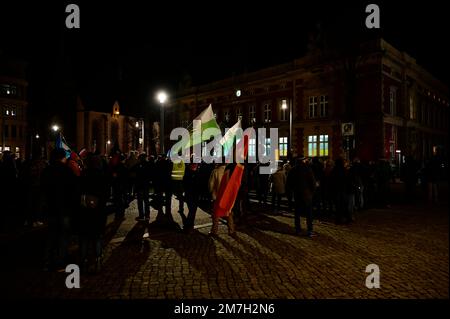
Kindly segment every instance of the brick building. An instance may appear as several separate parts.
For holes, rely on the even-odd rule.
[[[9,151],[16,155],[17,158],[25,158],[27,143],[27,109],[28,105],[27,98],[27,91],[28,83],[25,79],[25,63],[17,60],[7,59],[0,55],[0,134],[0,153],[4,151]]]
[[[243,127],[279,127],[279,153],[282,158],[288,155],[289,148],[293,156],[303,154],[313,157],[357,156],[363,160],[386,158],[395,163],[403,155],[412,155],[419,159],[425,159],[431,155],[434,147],[441,147],[446,151],[448,146],[449,89],[419,65],[414,58],[398,50],[381,38],[345,50],[311,51],[303,57],[292,62],[237,76],[205,85],[181,90],[167,108],[165,122],[167,139],[171,128],[181,126],[186,127],[203,109],[212,104],[218,123],[223,127],[231,127],[238,118],[242,119]],[[347,138],[343,132],[345,122],[353,134]],[[290,111],[292,111],[292,125],[290,125]],[[173,143],[166,139],[166,145]]]

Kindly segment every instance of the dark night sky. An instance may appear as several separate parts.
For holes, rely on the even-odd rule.
[[[305,50],[308,32],[315,29],[316,22],[321,21],[325,30],[330,30],[329,37],[336,41],[374,36],[374,31],[364,28],[366,4],[374,3],[380,4],[382,33],[386,39],[396,46],[407,51],[436,76],[449,83],[446,64],[449,54],[445,44],[446,14],[441,1],[414,2],[410,1],[330,1],[306,5],[307,1],[204,1],[166,1],[161,5],[154,1],[108,1],[72,1],[81,7],[81,30],[65,29],[65,7],[69,1],[57,4],[47,1],[2,1],[0,5],[1,40],[0,47],[4,54],[22,58],[29,62],[30,101],[32,114],[37,114],[37,110],[47,118],[64,112],[63,101],[69,93],[80,92],[89,108],[110,111],[114,99],[119,99],[124,113],[139,114],[156,107],[153,100],[155,90],[160,86],[174,90],[184,74],[189,73],[195,85],[283,62],[287,62],[302,55]]]

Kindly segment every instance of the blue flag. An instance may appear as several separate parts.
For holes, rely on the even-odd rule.
[[[69,158],[72,151],[71,150],[61,133],[59,133],[56,138],[55,144],[55,148],[65,150],[66,154],[66,158]]]

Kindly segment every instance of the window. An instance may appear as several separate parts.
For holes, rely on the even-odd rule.
[[[308,136],[308,156],[312,157],[321,156],[328,156],[329,154],[329,135],[311,135],[313,136]]]
[[[16,116],[17,114],[16,108],[15,106],[11,106],[10,113],[11,116]]]
[[[250,138],[249,141],[248,156],[253,157],[257,156],[256,155],[256,139],[254,138]]]
[[[280,137],[279,140],[279,156],[287,156],[288,146],[288,142],[287,144],[288,138],[286,137]]]
[[[309,99],[309,118],[313,118],[317,117],[317,96],[310,96]]]
[[[265,104],[264,107],[264,122],[267,123],[271,122],[271,105],[269,104]]]
[[[16,158],[20,158],[20,148],[19,147],[15,147],[15,152]]]
[[[251,105],[249,108],[249,119],[250,123],[252,123],[256,122],[256,112],[255,105]]]
[[[236,111],[236,119],[238,120],[242,120],[242,112],[241,108],[237,108]]]
[[[206,150],[206,146],[207,142],[205,140],[203,143],[202,141],[201,147],[201,151],[202,157],[206,157],[207,155]]]
[[[288,119],[288,109],[287,100],[285,99],[284,98],[281,102],[280,119],[280,121],[287,121]]]
[[[319,138],[319,155],[322,156],[328,156],[329,150],[329,139],[328,135],[320,135]]]
[[[410,118],[410,119],[414,120],[417,119],[417,109],[415,101],[413,95],[410,95],[409,100]]]
[[[263,154],[265,156],[269,156],[271,155],[270,151],[271,143],[271,139],[269,138],[265,138],[265,146]]]
[[[4,125],[4,134],[5,138],[8,138],[9,136],[9,129],[8,125]]]
[[[23,126],[19,126],[19,138],[23,138]]]
[[[308,156],[313,157],[317,156],[317,136],[313,135],[315,136],[308,136]]]
[[[320,117],[327,117],[328,115],[328,97],[327,95],[323,95],[321,96],[320,97]]]
[[[396,105],[397,101],[396,96],[397,90],[395,87],[391,87],[390,89],[389,110],[389,114],[394,115],[396,114]]]
[[[10,151],[10,147],[9,146],[5,146],[4,151],[7,152],[5,151]]]
[[[14,96],[17,95],[17,87],[13,85],[5,84],[1,84],[0,87],[0,94],[5,96],[6,95],[10,95]]]
[[[227,109],[224,113],[225,122],[229,122],[230,118],[230,111],[228,110]]]
[[[17,136],[17,129],[16,125],[12,125],[11,128],[11,136],[12,138],[16,138]]]

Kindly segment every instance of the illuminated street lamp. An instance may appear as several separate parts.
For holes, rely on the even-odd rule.
[[[160,104],[161,104],[160,117],[161,115],[160,122],[160,147],[162,154],[165,154],[164,141],[164,105],[168,98],[168,95],[163,91],[159,91],[157,94],[157,98]]]
[[[52,129],[55,133],[56,132],[60,130],[60,127],[58,125],[54,124],[53,126],[52,124]]]
[[[288,106],[287,100],[283,98],[281,107],[285,112],[289,107],[289,133],[288,146],[288,150],[290,154],[292,139],[292,107]]]
[[[108,139],[106,143],[105,154],[108,155],[108,147],[111,143],[110,139],[109,141]]]

